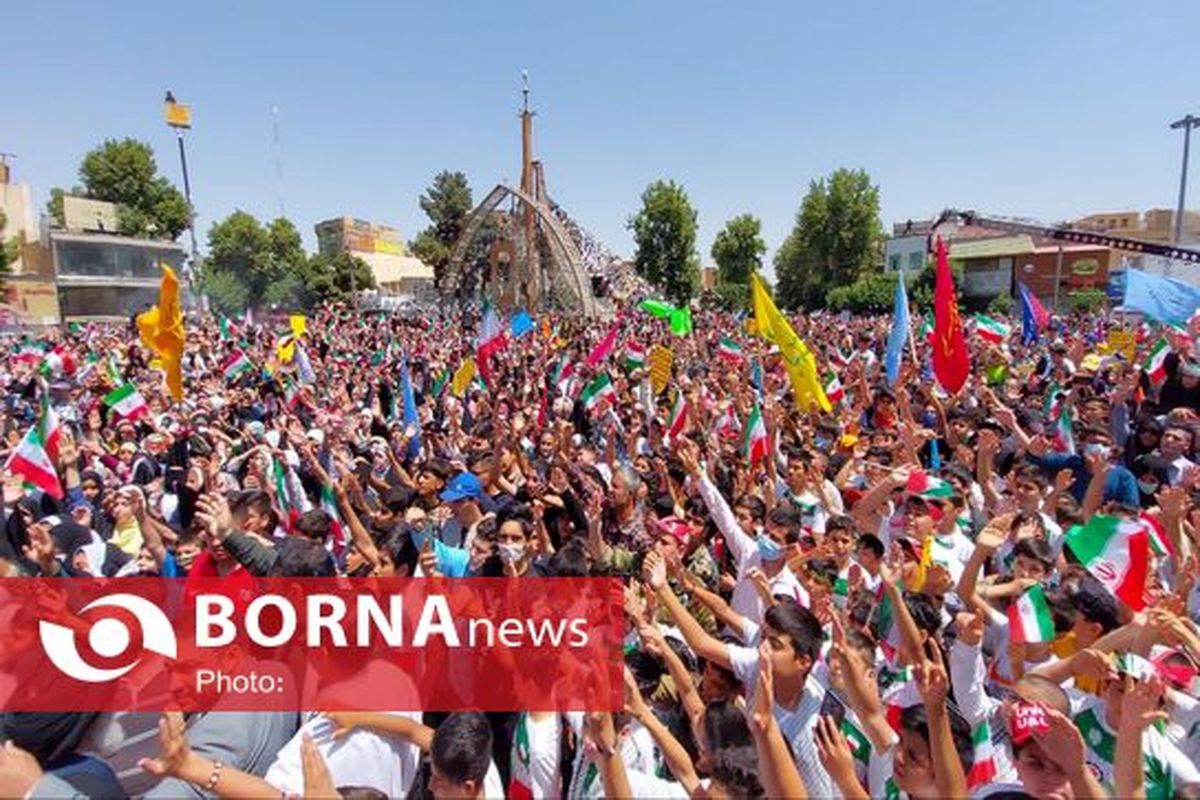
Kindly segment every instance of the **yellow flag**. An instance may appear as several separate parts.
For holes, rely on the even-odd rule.
[[[293,335],[297,338],[302,337],[306,331],[306,317],[302,314],[294,314],[290,316],[290,325]]]
[[[455,373],[452,379],[451,388],[453,394],[457,397],[462,397],[476,374],[476,365],[473,359],[467,358],[462,364]]]
[[[185,331],[180,302],[178,278],[168,265],[162,264],[163,274],[158,305],[138,316],[137,325],[141,341],[161,358],[166,376],[167,386],[174,400],[179,401],[183,399],[182,371],[182,357],[185,341]]]
[[[778,347],[790,379],[797,404],[804,410],[811,410],[814,405],[827,413],[832,407],[824,391],[817,368],[815,356],[796,334],[784,316],[780,313],[759,277],[755,274],[751,276],[754,314],[758,334]]]
[[[670,380],[672,374],[673,358],[673,350],[656,344],[650,350],[647,356],[647,363],[652,390],[655,395],[660,394],[664,391]]]
[[[286,335],[277,342],[276,353],[278,360],[284,364],[290,364],[294,358],[295,348],[295,337],[291,335]]]
[[[928,571],[933,562],[932,555],[933,535],[931,534],[926,536],[923,542],[920,557],[913,580],[914,586],[912,587],[914,591],[920,591],[924,588],[928,575]]]

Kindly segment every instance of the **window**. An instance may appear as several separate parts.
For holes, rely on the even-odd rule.
[[[919,251],[914,251],[909,253],[907,270],[910,272],[915,272],[919,270],[924,266],[925,254]]]
[[[889,271],[899,271],[901,260],[900,254],[893,254],[889,256],[888,265]]]

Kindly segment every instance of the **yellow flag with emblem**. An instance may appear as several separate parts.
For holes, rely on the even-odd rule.
[[[137,326],[142,343],[158,355],[162,362],[167,386],[174,400],[179,401],[183,399],[182,360],[186,336],[180,301],[178,280],[173,270],[166,264],[161,264],[163,272],[158,305],[137,316]]]
[[[476,365],[473,359],[467,358],[454,374],[451,384],[451,390],[455,397],[462,397],[465,392],[476,375]]]
[[[292,314],[289,320],[291,330],[294,337],[299,338],[303,336],[306,332],[306,317],[302,314]]]
[[[779,311],[761,279],[755,273],[751,276],[754,317],[758,334],[778,347],[791,383],[796,402],[801,409],[807,411],[816,406],[827,413],[833,408],[825,393],[820,379],[814,354],[797,335],[788,321]]]

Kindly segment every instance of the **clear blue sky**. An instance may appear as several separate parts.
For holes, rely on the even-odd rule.
[[[772,252],[786,234],[809,181],[839,166],[865,167],[881,187],[883,223],[930,216],[948,205],[1054,220],[1092,211],[1174,206],[1182,138],[1166,125],[1187,112],[1200,113],[1195,37],[1200,30],[1199,2],[714,3],[704,2],[264,2],[159,2],[7,4],[4,11],[6,72],[0,150],[17,152],[16,179],[32,184],[40,204],[54,185],[70,186],[82,153],[105,137],[133,136],[152,142],[164,173],[180,181],[174,138],[161,122],[161,98],[167,88],[193,107],[195,126],[188,143],[202,241],[211,222],[240,207],[261,217],[277,214],[280,196],[311,247],[313,222],[343,213],[395,225],[410,240],[425,223],[416,199],[437,170],[462,169],[479,199],[496,181],[519,178],[518,87],[522,68],[528,68],[537,111],[536,145],[552,195],[603,241],[623,255],[633,250],[625,224],[647,182],[660,177],[682,181],[699,213],[702,260],[725,219],[745,211],[760,215]],[[284,181],[276,181],[271,131],[271,108],[278,106]],[[1193,204],[1200,207],[1200,170],[1193,169]]]

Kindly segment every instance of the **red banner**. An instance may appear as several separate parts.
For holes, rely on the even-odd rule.
[[[250,584],[211,579],[11,579],[0,587],[0,711],[386,710],[413,711],[619,710],[622,706],[621,645],[625,630],[619,581],[612,579],[260,579]]]

